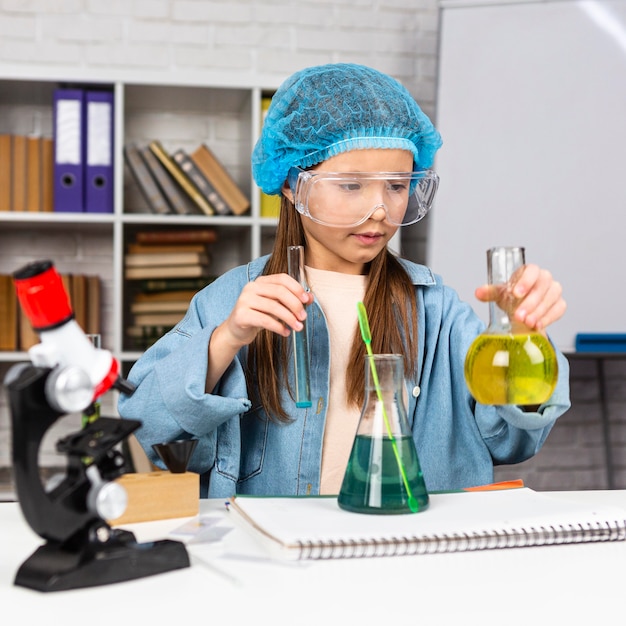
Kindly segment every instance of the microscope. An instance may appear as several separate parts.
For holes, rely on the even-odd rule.
[[[110,352],[96,347],[76,322],[69,298],[60,276],[50,260],[29,263],[13,274],[19,304],[34,329],[39,333],[40,342],[29,349],[30,362],[16,364],[9,369],[4,381],[8,394],[12,425],[12,453],[16,494],[24,517],[33,530],[46,541],[20,566],[14,581],[16,585],[46,592],[102,585],[139,578],[190,566],[189,558],[184,545],[177,541],[163,540],[139,544],[132,532],[110,526],[107,521],[118,517],[126,510],[127,496],[124,488],[114,480],[127,472],[125,459],[118,446],[142,424],[138,421],[99,416],[86,422],[81,429],[55,442],[57,451],[67,457],[66,473],[52,484],[43,485],[39,463],[39,451],[46,432],[56,421],[69,413],[78,412],[88,413],[98,398],[113,389],[125,394],[133,394],[134,386],[120,375],[119,363]]]

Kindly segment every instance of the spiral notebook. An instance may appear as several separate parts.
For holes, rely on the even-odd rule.
[[[605,541],[620,541],[626,538],[626,511],[618,507],[590,505],[562,500],[525,488],[475,492],[445,493],[430,494],[430,506],[420,513],[399,515],[373,515],[348,512],[339,508],[336,497],[268,497],[236,496],[228,499],[227,506],[235,524],[258,538],[269,557],[293,560],[308,560],[409,555]]]

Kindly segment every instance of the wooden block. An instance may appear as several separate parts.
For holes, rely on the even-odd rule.
[[[188,472],[175,474],[167,471],[156,471],[143,473],[129,473],[121,476],[116,481],[126,489],[128,496],[128,503],[126,511],[120,517],[107,521],[114,526],[125,524],[181,517],[190,517],[199,514],[199,474]]]

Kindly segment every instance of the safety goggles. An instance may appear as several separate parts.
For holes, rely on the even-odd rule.
[[[428,170],[413,172],[368,172],[346,173],[311,171],[293,167],[289,172],[288,181],[294,197],[296,210],[301,214],[322,225],[336,227],[350,227],[360,225],[370,218],[379,208],[384,208],[388,222],[396,226],[404,226],[416,223],[424,217],[431,208],[438,186],[439,178],[435,172]]]

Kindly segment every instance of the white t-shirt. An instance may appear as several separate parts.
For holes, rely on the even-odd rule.
[[[358,325],[357,302],[362,301],[365,293],[366,275],[351,275],[306,267],[307,279],[310,287],[321,306],[327,319],[331,347],[330,362],[330,391],[323,443],[320,494],[338,494],[342,483],[358,424],[361,408],[352,406],[348,407],[346,403],[346,370],[349,360],[353,337]]]

